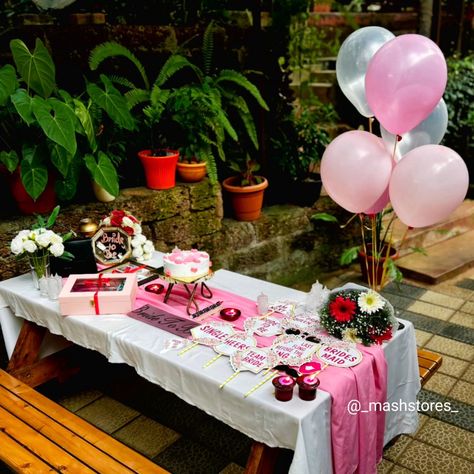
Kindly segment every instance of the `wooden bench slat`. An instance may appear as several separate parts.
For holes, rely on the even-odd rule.
[[[418,349],[418,357],[424,359],[431,360],[439,365],[441,365],[442,361],[442,355],[438,354],[428,351],[424,349]]]
[[[30,387],[11,376],[0,369],[0,385],[13,392],[26,402],[53,419],[57,420],[68,429],[72,431],[85,440],[106,452],[113,458],[127,466],[132,470],[141,474],[165,474],[168,472],[148,459],[107,434],[59,405],[40,394]]]
[[[35,454],[57,470],[87,473],[95,473],[91,469],[45,437],[39,432],[33,429],[21,420],[20,420],[6,410],[0,407],[0,430],[4,432],[19,444]]]
[[[113,458],[85,440],[61,425],[59,420],[53,420],[44,413],[38,410],[30,404],[26,404],[23,400],[0,385],[0,405],[35,430],[39,431],[44,436],[56,444],[60,446],[74,457],[79,457],[83,462],[94,470],[101,472],[106,472],[112,474],[130,474],[134,472],[118,462]]]
[[[424,349],[417,349],[418,358],[418,362],[420,377],[421,382],[422,386],[426,384],[431,377],[432,377],[442,364],[442,356],[438,354],[428,351]]]
[[[429,370],[434,370],[438,368],[438,364],[435,362],[431,360],[426,359],[418,358],[418,363],[419,367],[421,367],[425,368]]]
[[[14,439],[10,438],[7,434],[0,430],[0,436],[1,456],[3,461],[12,469],[18,472],[29,474],[37,474],[54,473],[58,472],[39,458],[22,446],[17,443]]]

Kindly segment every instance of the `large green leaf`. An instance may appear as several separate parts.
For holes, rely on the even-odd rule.
[[[18,83],[15,69],[10,65],[8,64],[0,68],[0,106],[4,106],[8,100],[10,96],[18,88]]]
[[[42,194],[46,187],[48,180],[48,172],[45,164],[45,158],[44,149],[39,146],[27,147],[29,146],[23,146],[23,158],[21,161],[21,179],[27,193],[35,200]]]
[[[2,163],[7,169],[11,174],[17,168],[19,161],[19,159],[17,153],[13,150],[12,150],[8,152],[6,151],[1,151],[0,154],[0,163]]]
[[[20,75],[27,85],[28,91],[30,88],[35,92],[45,98],[49,97],[54,89],[55,85],[55,66],[49,53],[40,39],[37,37],[34,50],[32,54],[23,41],[17,39],[10,41],[10,46],[17,69]]]
[[[101,80],[104,85],[104,90],[95,83],[87,83],[87,91],[92,100],[102,108],[117,125],[128,130],[133,130],[135,127],[135,121],[129,110],[127,102],[121,93],[115,88],[110,80],[105,76],[101,75]]]
[[[18,89],[15,93],[11,95],[11,99],[14,106],[18,113],[21,117],[27,124],[27,125],[31,125],[35,120],[32,109],[32,99],[25,89]]]
[[[84,157],[85,159],[86,165],[90,172],[94,181],[101,186],[108,192],[114,196],[118,196],[119,192],[118,178],[116,170],[108,156],[104,153],[99,151],[98,156],[98,163],[92,154],[88,154]]]
[[[74,111],[80,122],[83,128],[87,138],[92,151],[95,152],[97,149],[97,143],[95,137],[95,132],[93,123],[92,118],[87,107],[78,99],[73,99]]]
[[[73,156],[69,153],[61,146],[55,143],[50,147],[50,153],[51,161],[55,167],[56,167],[63,177],[66,177],[69,171],[70,166]]]
[[[55,187],[56,192],[59,200],[64,201],[68,201],[72,199],[75,195],[77,190],[77,185],[79,180],[81,168],[81,160],[73,159],[68,169],[68,173],[65,177],[61,177],[56,180]]]
[[[36,97],[32,101],[33,112],[39,124],[48,138],[62,146],[72,155],[75,154],[77,147],[75,132],[75,116],[72,110],[65,104],[56,99],[50,99],[46,100]]]

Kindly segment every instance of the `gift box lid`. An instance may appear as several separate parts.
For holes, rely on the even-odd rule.
[[[102,274],[74,274],[69,276],[59,296],[59,299],[76,300],[81,300],[85,298],[91,298],[97,293],[102,301],[109,299],[121,299],[128,300],[135,294],[137,287],[137,279],[136,274],[132,273],[128,274]]]

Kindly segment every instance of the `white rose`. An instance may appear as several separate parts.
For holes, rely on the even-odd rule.
[[[51,244],[62,244],[63,242],[63,240],[61,236],[51,231]]]
[[[111,222],[110,217],[107,217],[103,219],[100,223],[100,225],[106,226],[110,226]]]
[[[49,251],[56,257],[60,257],[64,252],[64,245],[61,243],[54,243],[49,249]]]
[[[143,248],[144,252],[148,253],[152,253],[154,251],[154,247],[153,243],[149,240],[148,240],[144,243]]]
[[[31,240],[26,240],[23,244],[23,246],[24,250],[30,253],[34,253],[38,248],[36,244]]]
[[[21,230],[17,235],[17,237],[20,237],[23,241],[29,235],[31,231],[29,230]]]
[[[131,242],[132,247],[136,248],[139,247],[146,242],[147,239],[146,238],[143,234],[139,234],[134,236]]]
[[[36,230],[34,230],[30,231],[29,235],[26,237],[30,240],[35,241],[40,231],[40,229]]]
[[[133,249],[132,256],[135,258],[139,258],[143,256],[143,250],[141,246]]]
[[[129,227],[133,228],[135,224],[129,217],[125,216],[122,220],[122,227]]]
[[[18,255],[24,251],[23,244],[23,239],[19,235],[13,239],[11,243],[11,252],[16,255]]]
[[[135,223],[133,223],[132,227],[134,231],[134,234],[140,234],[142,233],[142,229],[140,225],[141,224]]]
[[[42,233],[41,233],[37,236],[36,241],[37,245],[44,248],[48,247],[51,243],[52,234],[54,234],[54,232],[50,231],[46,231]]]
[[[152,254],[150,253],[144,253],[142,259],[143,260],[148,260],[152,258]]]

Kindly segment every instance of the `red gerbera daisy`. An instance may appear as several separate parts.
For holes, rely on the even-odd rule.
[[[344,298],[341,296],[337,296],[329,305],[329,309],[331,316],[335,318],[339,322],[347,322],[351,320],[355,313],[356,307],[356,303],[349,299]]]

